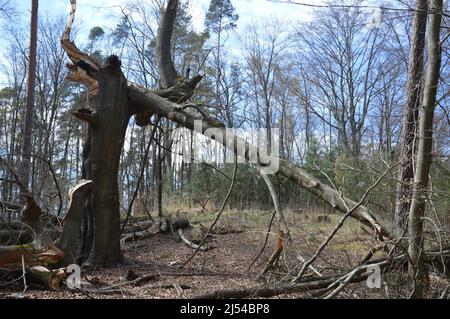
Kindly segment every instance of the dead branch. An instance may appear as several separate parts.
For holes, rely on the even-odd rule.
[[[75,42],[70,41],[70,35],[76,11],[76,0],[71,0],[71,10],[65,29],[61,38],[61,45],[73,64],[66,64],[69,71],[67,78],[71,81],[82,83],[88,87],[88,96],[91,97],[97,94],[98,90],[98,82],[95,77],[100,68],[99,64],[85,53],[79,50],[74,43]]]
[[[194,249],[197,251],[199,250],[203,251],[207,251],[208,249],[209,248],[199,245],[198,245],[192,242],[184,236],[183,231],[182,229],[178,229],[178,233],[181,239],[185,244]]]
[[[218,290],[204,294],[193,296],[192,299],[224,299],[235,298],[237,299],[242,298],[271,297],[283,294],[302,293],[325,288],[336,280],[336,277],[328,279],[320,279],[303,283],[291,284],[284,284],[276,286],[262,286],[247,288],[228,289]],[[349,282],[360,282],[366,279],[368,275],[364,274],[363,275],[355,276]]]
[[[274,265],[278,262],[280,256],[284,249],[284,246],[285,234],[283,230],[280,230],[280,233],[276,242],[275,248],[274,251],[266,264],[264,268],[258,276],[258,278],[260,278],[271,269],[275,266]]]
[[[275,211],[277,216],[278,222],[283,231],[283,238],[285,235],[285,237],[289,243],[292,243],[292,239],[290,233],[289,228],[282,212],[281,206],[279,202],[278,195],[268,174],[261,173],[261,175],[266,184],[269,191],[271,195],[274,206]]]
[[[161,231],[160,227],[158,223],[155,223],[147,229],[140,231],[132,232],[134,233],[123,234],[120,241],[121,242],[121,246],[124,246],[126,242],[128,242],[143,239],[150,238],[161,232]]]

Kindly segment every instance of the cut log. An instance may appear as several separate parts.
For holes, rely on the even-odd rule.
[[[73,263],[78,254],[80,242],[79,240],[82,218],[85,207],[85,203],[92,190],[93,182],[90,180],[80,180],[73,188],[69,190],[69,207],[67,213],[62,221],[63,229],[61,236],[57,242],[57,246],[64,252],[64,257],[61,262],[66,265]]]
[[[47,289],[55,290],[60,287],[61,278],[56,275],[50,270],[45,267],[41,266],[36,266],[26,269],[26,278],[27,282],[37,284],[42,286]]]
[[[25,244],[27,245],[0,246],[0,268],[4,268],[9,270],[20,269],[22,268],[22,255],[24,259],[24,263],[28,266],[44,265],[55,264],[60,261],[64,254],[60,249],[50,244],[46,244],[38,249],[35,248],[33,244]]]

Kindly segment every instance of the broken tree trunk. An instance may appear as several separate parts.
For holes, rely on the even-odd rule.
[[[24,194],[26,199],[26,203],[22,211],[22,221],[28,225],[33,232],[33,234],[36,238],[41,232],[41,224],[40,217],[42,213],[41,209],[34,199],[30,194]]]
[[[126,130],[130,117],[135,114],[137,125],[146,125],[153,114],[151,110],[132,108],[129,101],[127,82],[120,68],[121,63],[118,57],[114,55],[108,57],[103,67],[85,53],[81,52],[70,39],[70,34],[76,11],[76,0],[71,0],[72,9],[64,32],[61,39],[61,45],[71,60],[73,64],[68,65],[70,71],[68,79],[85,84],[88,88],[88,93],[90,108],[83,108],[72,114],[88,124],[88,134],[83,153],[83,177],[93,181],[92,195],[89,199],[86,211],[93,214],[92,218],[88,218],[88,223],[93,224],[92,229],[92,244],[83,242],[83,255],[88,252],[87,264],[105,264],[114,263],[120,260],[120,223],[118,177],[118,167]],[[158,93],[173,101],[182,102],[192,96],[195,87],[202,77],[198,76],[191,79],[183,79],[170,88],[158,90]],[[168,9],[171,14],[175,14],[178,1],[172,1],[173,5]]]
[[[352,200],[344,197],[336,190],[312,176],[303,169],[283,159],[273,156],[264,156],[259,148],[252,145],[240,138],[230,131],[226,131],[222,124],[214,119],[194,114],[176,104],[169,101],[155,94],[150,90],[145,89],[135,85],[130,85],[129,89],[130,101],[134,112],[141,112],[147,110],[154,112],[175,122],[182,126],[215,139],[231,150],[247,160],[254,158],[258,159],[260,165],[263,166],[270,164],[278,163],[278,167],[277,174],[286,177],[320,198],[334,208],[346,214],[348,207],[353,207],[357,204]],[[380,239],[390,236],[388,228],[373,216],[369,209],[363,206],[359,206],[351,216],[365,225],[371,227],[378,235]],[[244,147],[236,147],[240,145]]]
[[[118,168],[126,130],[131,114],[128,107],[127,82],[120,68],[120,62],[116,56],[110,56],[103,68],[99,70],[97,75],[98,83],[98,93],[91,99],[93,121],[89,123],[91,132],[90,149],[86,162],[86,178],[93,181],[92,197],[90,203],[90,208],[94,215],[94,230],[92,247],[86,264],[105,264],[118,262],[121,258],[120,249],[120,218],[118,184]]]
[[[92,180],[81,180],[71,189],[70,189],[68,194],[69,200],[69,205],[68,210],[62,222],[63,228],[61,235],[56,244],[65,253],[62,263],[66,265],[74,263],[79,252],[81,224],[86,201],[91,193],[93,185]]]
[[[3,268],[13,270],[22,268],[22,255],[23,257],[23,262],[28,266],[55,264],[60,261],[64,254],[60,249],[50,244],[46,244],[36,249],[33,244],[27,244],[25,245],[0,246],[0,268]]]

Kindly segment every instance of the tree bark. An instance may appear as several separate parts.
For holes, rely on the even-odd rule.
[[[27,188],[29,187],[31,154],[32,146],[32,130],[33,124],[34,102],[34,96],[36,77],[36,66],[37,36],[38,12],[38,0],[32,0],[31,18],[30,37],[29,65],[28,68],[27,93],[25,118],[24,133],[24,137],[22,149],[22,167],[21,178],[23,183]]]
[[[116,62],[107,63],[98,73],[98,92],[91,101],[94,112],[94,121],[90,126],[91,131],[90,150],[86,163],[86,178],[94,182],[92,193],[91,202],[94,224],[93,245],[86,264],[106,264],[115,263],[121,260],[120,245],[120,213],[119,206],[118,173],[119,163],[127,126],[131,115],[128,105],[127,82],[120,68],[120,62],[117,57],[109,57]]]
[[[414,177],[413,158],[415,151],[415,139],[417,128],[417,123],[423,87],[423,69],[424,57],[425,37],[427,20],[428,0],[417,0],[413,24],[413,32],[410,52],[408,73],[407,92],[407,99],[404,111],[403,120],[401,149],[400,154],[401,166],[399,170],[397,190],[396,206],[394,219],[399,230],[399,235],[406,225],[407,216],[410,206],[412,190],[412,182]]]
[[[429,26],[427,40],[428,64],[422,103],[423,107],[419,122],[419,142],[416,163],[416,172],[414,178],[413,195],[409,215],[409,231],[410,241],[408,252],[410,257],[409,262],[409,273],[410,279],[413,284],[413,291],[411,296],[414,298],[423,298],[427,281],[427,276],[424,257],[423,216],[424,216],[427,197],[428,179],[431,162],[431,157],[433,138],[433,120],[436,103],[436,97],[437,87],[439,82],[441,59],[440,28],[441,24],[442,0],[430,0],[430,11]]]
[[[26,279],[30,282],[45,287],[46,289],[55,290],[59,288],[61,280],[55,273],[45,267],[41,266],[34,266],[26,269]]]

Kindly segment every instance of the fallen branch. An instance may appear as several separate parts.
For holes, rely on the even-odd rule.
[[[325,240],[320,246],[312,257],[307,261],[303,265],[298,274],[292,281],[293,282],[297,281],[301,278],[308,268],[318,257],[343,225],[347,218],[351,216],[364,202],[367,198],[372,190],[379,184],[384,177],[390,170],[398,165],[397,164],[390,167],[378,178],[374,184],[369,187],[361,198],[359,202],[357,203],[350,209],[346,205],[346,213]]]
[[[40,248],[36,249],[33,244],[27,244],[25,245],[0,246],[0,267],[10,270],[21,269],[22,265],[22,255],[25,263],[29,267],[39,265],[44,265],[55,264],[60,261],[64,254],[60,249],[53,245],[47,244]]]
[[[258,276],[258,278],[260,278],[272,268],[273,268],[279,259],[283,250],[284,250],[284,246],[285,234],[283,230],[280,230],[280,233],[277,240],[273,254],[271,256],[266,264],[264,268]]]
[[[184,236],[183,231],[182,229],[178,229],[178,233],[182,241],[187,245],[192,248],[196,250],[206,251],[209,249],[203,246],[198,245],[192,242]]]
[[[247,160],[255,157],[259,159],[265,157],[258,148],[250,144],[243,139],[230,132],[226,132],[224,126],[217,122],[192,113],[182,109],[176,104],[157,95],[156,93],[133,84],[128,86],[130,101],[136,112],[151,111],[175,122],[182,126],[200,133],[205,134],[207,130],[213,129],[218,132],[214,136],[226,137],[221,141],[224,146],[229,148],[238,155]],[[334,208],[344,213],[347,213],[347,207],[355,207],[357,203],[347,198],[340,196],[339,192],[312,176],[303,169],[281,158],[270,156],[267,162],[273,161],[279,163],[276,174],[286,177],[320,198]],[[360,205],[352,212],[351,216],[367,226],[375,230],[381,240],[386,237],[390,237],[388,229],[375,219],[371,212],[365,207]],[[246,147],[237,147],[237,145],[242,145]]]
[[[336,280],[336,278],[331,278],[329,279],[322,279],[303,283],[291,284],[286,284],[275,286],[263,286],[247,288],[228,289],[218,290],[208,293],[191,297],[193,299],[227,299],[234,298],[238,299],[242,298],[261,297],[271,297],[284,294],[300,293],[315,290],[326,288]],[[352,278],[350,282],[360,282],[366,279],[368,275],[363,274]]]
[[[93,184],[92,180],[80,180],[73,188],[69,190],[69,208],[63,220],[62,219],[63,229],[62,233],[56,244],[65,254],[62,262],[65,264],[70,264],[74,262],[79,252],[79,247],[80,243],[79,238],[83,214],[85,209],[85,203],[92,190]]]
[[[137,231],[132,233],[124,234],[122,236],[120,242],[122,247],[123,246],[128,242],[143,239],[150,238],[161,232],[161,231],[160,227],[158,223],[153,223],[150,227],[141,231]]]

